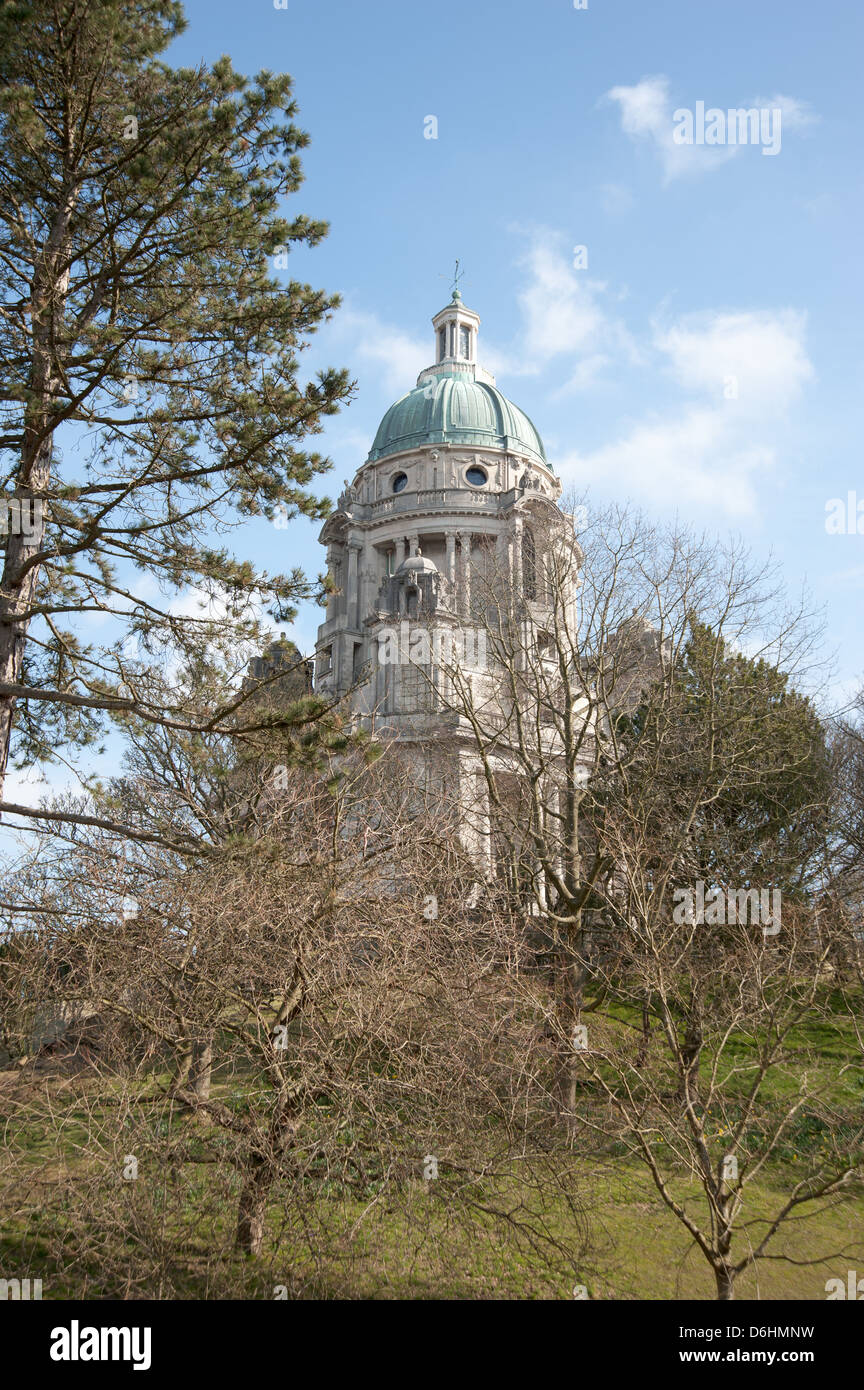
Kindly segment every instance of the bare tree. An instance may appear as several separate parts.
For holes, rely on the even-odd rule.
[[[844,1040],[841,1078],[860,1061],[851,994],[839,1006],[831,991],[831,958],[849,938],[848,925],[823,898],[835,866],[832,766],[825,731],[811,702],[794,683],[813,678],[816,629],[804,607],[789,605],[770,567],[754,567],[739,545],[726,546],[614,509],[593,516],[575,539],[565,520],[533,518],[531,547],[515,577],[476,575],[474,620],[487,632],[488,670],[480,675],[453,665],[438,685],[443,702],[472,729],[485,781],[474,808],[476,825],[490,824],[494,848],[491,869],[533,923],[538,954],[547,971],[546,1028],[558,1059],[557,1100],[574,1144],[587,1154],[586,1133],[623,1143],[629,1156],[645,1164],[668,1206],[690,1233],[714,1271],[719,1298],[731,1297],[736,1276],[766,1254],[782,1224],[819,1201],[858,1190],[862,1153],[859,1117],[837,1098],[837,1075],[814,1074],[819,1027],[830,1019]],[[798,1123],[834,1137],[803,1173],[794,1175],[784,1205],[742,1232],[747,1248],[736,1253],[743,1188],[763,1170]],[[793,1101],[775,1103],[776,1074],[801,1066]],[[695,1215],[679,1186],[696,1178],[704,1207]],[[720,1148],[709,1143],[707,1111],[720,1116]]]
[[[444,811],[430,801],[393,752],[376,761],[340,752],[324,777],[319,770],[295,769],[286,785],[271,766],[269,795],[218,850],[193,862],[140,840],[124,860],[104,832],[72,830],[66,855],[51,855],[41,874],[30,870],[28,931],[8,934],[20,947],[0,971],[7,1013],[24,986],[50,994],[43,961],[63,961],[63,977],[52,986],[56,998],[83,999],[105,1025],[97,1069],[102,1085],[89,1105],[74,1102],[89,1118],[74,1167],[116,1172],[120,1144],[151,1183],[155,1172],[177,1174],[177,1193],[166,1195],[168,1227],[183,1223],[181,1195],[201,1172],[207,1193],[235,1203],[235,1249],[277,1271],[297,1295],[320,1278],[350,1279],[356,1239],[395,1210],[418,1251],[451,1242],[454,1233],[493,1229],[542,1262],[543,1280],[572,1282],[586,1247],[586,1227],[570,1155],[556,1155],[550,1131],[543,1060],[532,1047],[537,1018],[517,1005],[514,987],[527,958],[522,921],[501,910],[480,915],[465,902],[473,870]],[[148,1285],[178,1286],[157,1238],[158,1205],[148,1190],[139,1211]],[[201,1255],[217,1280],[230,1255],[207,1228],[209,1201],[193,1205]],[[7,1203],[19,1203],[30,1161],[7,1152]],[[253,763],[234,769],[233,796],[248,801],[262,769]],[[105,1091],[116,1096],[126,1130],[105,1121]],[[55,1094],[51,1133],[61,1133],[70,1113]],[[34,1119],[32,1095],[18,1115],[29,1133]],[[75,1219],[88,1232],[91,1208],[84,1202]],[[116,1272],[117,1252],[100,1256]]]

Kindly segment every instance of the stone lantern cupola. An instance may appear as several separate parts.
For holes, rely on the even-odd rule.
[[[435,332],[435,363],[451,365],[477,365],[477,345],[480,317],[463,304],[459,290],[455,289],[449,304],[435,315],[432,321]]]

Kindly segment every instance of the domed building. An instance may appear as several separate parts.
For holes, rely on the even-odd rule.
[[[448,305],[433,317],[435,363],[421,371],[415,386],[391,406],[382,419],[369,452],[320,533],[334,587],[316,643],[316,688],[348,699],[359,721],[418,750],[428,766],[443,755],[450,766],[446,781],[471,775],[470,734],[446,697],[455,661],[469,680],[494,681],[485,643],[490,597],[511,591],[533,621],[542,602],[536,575],[539,533],[573,526],[557,506],[562,486],[546,459],[542,439],[530,418],[499,391],[492,375],[478,364],[479,316],[463,304],[457,289]]]

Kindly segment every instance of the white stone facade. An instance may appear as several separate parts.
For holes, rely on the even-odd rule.
[[[523,570],[534,554],[534,535],[559,527],[573,534],[572,522],[558,507],[562,485],[542,456],[542,446],[529,421],[494,390],[494,379],[476,363],[479,318],[456,299],[433,319],[437,361],[422,372],[403,410],[409,425],[423,413],[421,395],[476,382],[500,408],[502,432],[496,443],[465,442],[473,427],[462,395],[453,408],[459,428],[405,448],[377,442],[344,491],[320,535],[337,591],[330,598],[316,646],[315,685],[320,692],[345,697],[359,722],[410,747],[429,764],[450,766],[445,779],[454,789],[476,788],[477,766],[471,755],[471,731],[441,697],[453,659],[446,634],[456,640],[460,663],[472,681],[494,686],[495,672],[479,638],[486,635],[478,608],[494,586],[524,596],[525,621],[537,622],[542,600]],[[478,411],[485,407],[485,396],[477,391]]]

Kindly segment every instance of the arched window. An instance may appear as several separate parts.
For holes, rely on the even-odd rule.
[[[523,592],[526,599],[535,600],[537,596],[537,576],[536,549],[533,531],[529,526],[524,526],[522,537],[522,574]]]

